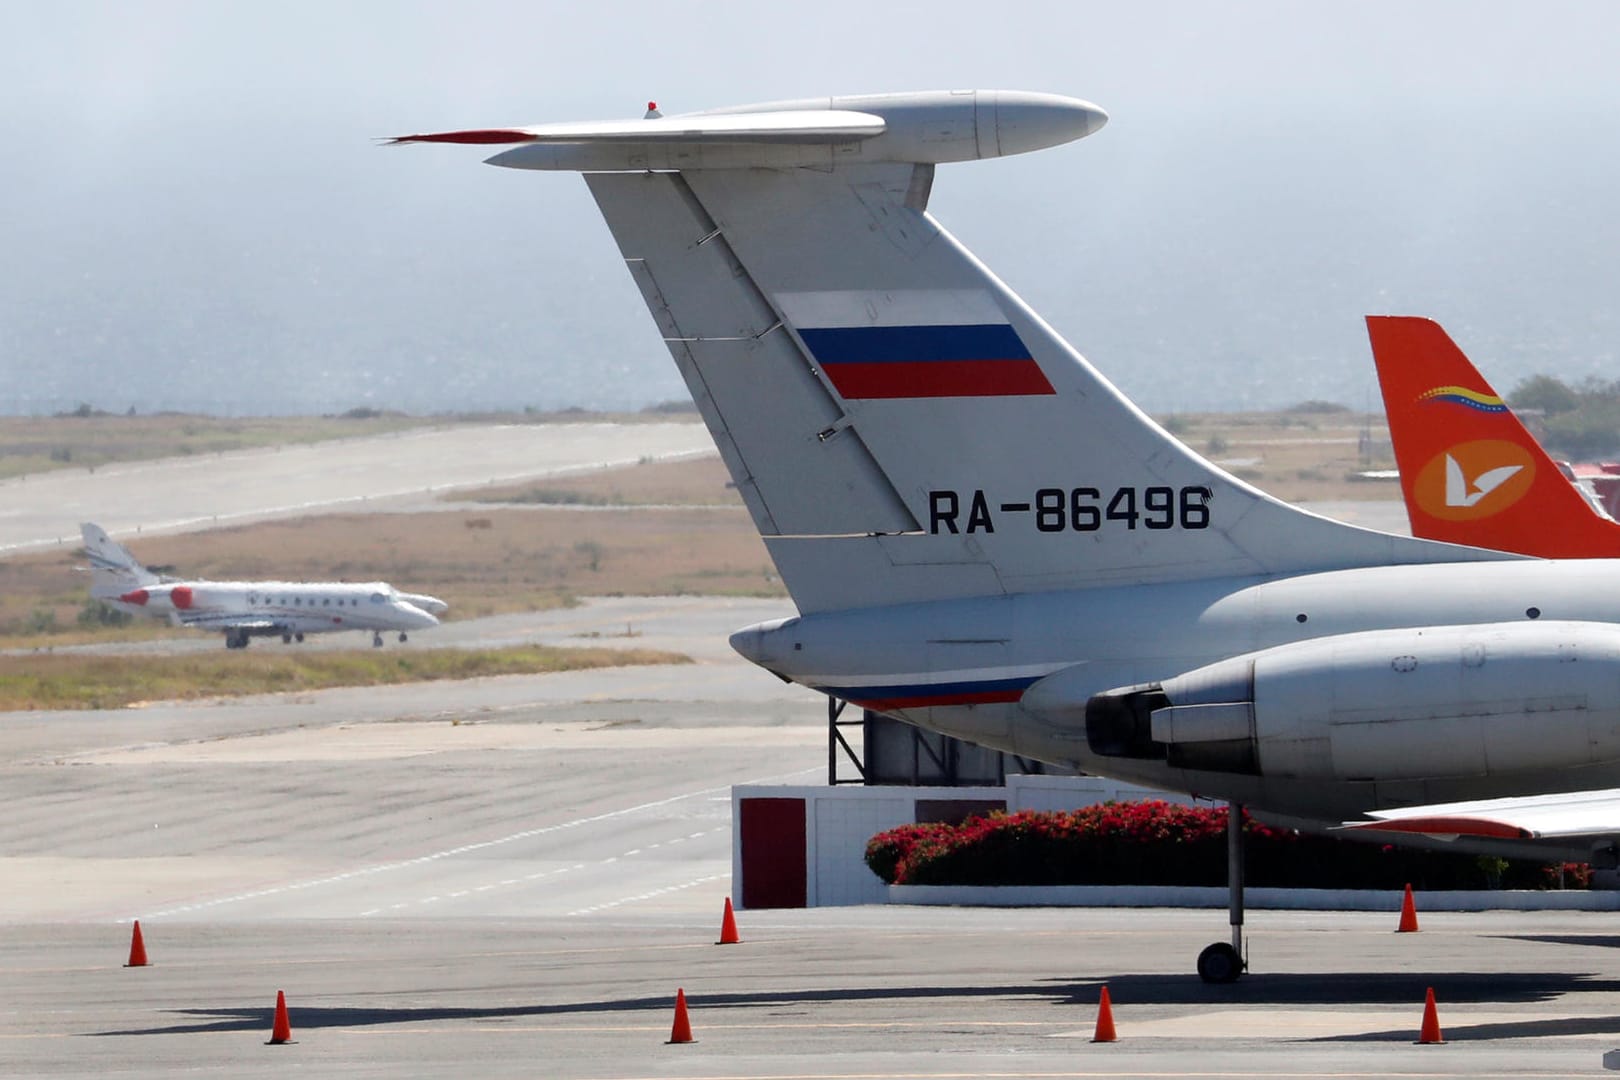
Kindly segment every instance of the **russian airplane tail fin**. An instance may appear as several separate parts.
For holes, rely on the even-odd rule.
[[[101,599],[115,599],[132,590],[160,583],[161,578],[142,565],[126,548],[112,540],[103,528],[93,523],[82,523],[81,533],[92,574],[91,596]]]
[[[1431,320],[1416,317],[1368,316],[1367,323],[1406,504],[1415,536],[1548,558],[1620,557],[1620,524],[1602,516],[1556,464],[1442,328]]]
[[[581,171],[787,586],[802,612],[975,596],[1490,556],[1362,530],[1288,507],[1209,464],[1148,419],[926,212],[936,164],[1016,153],[1081,138],[1103,126],[1104,113],[1086,102],[1051,95],[980,91],[881,95],[779,103],[650,120],[499,129],[502,140],[523,144],[489,159],[498,166]],[[485,130],[412,139],[485,143],[495,139]]]

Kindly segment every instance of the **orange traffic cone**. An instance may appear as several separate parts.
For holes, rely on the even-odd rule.
[[[1420,1030],[1419,1044],[1439,1044],[1444,1042],[1438,1021],[1433,987],[1427,989],[1424,1012]]]
[[[291,1039],[290,1025],[287,1008],[283,991],[278,990],[274,1016],[272,1034],[266,1045],[278,1045],[290,1043]]]
[[[135,919],[134,923],[129,957],[125,967],[131,967],[148,966],[148,960],[139,921]]]
[[[671,1037],[666,1044],[681,1044],[694,1042],[689,1021],[684,990],[678,988]]]
[[[1418,932],[1419,928],[1416,915],[1411,884],[1406,884],[1405,891],[1397,932]]]
[[[1099,1003],[1099,1007],[1093,1043],[1112,1042],[1117,1039],[1111,1008],[1111,1000],[1108,988],[1105,984],[1101,989]]]
[[[740,942],[731,900],[729,896],[725,898],[724,909],[720,938],[717,944],[734,944]]]

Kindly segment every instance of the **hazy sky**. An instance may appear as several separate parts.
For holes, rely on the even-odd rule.
[[[1439,317],[1504,390],[1531,371],[1620,379],[1620,229],[1615,222],[1620,180],[1620,7],[1603,3],[906,4],[239,3],[0,3],[0,251],[0,412],[54,411],[84,400],[109,409],[189,408],[233,413],[581,405],[630,409],[685,394],[579,178],[485,168],[477,148],[375,146],[374,138],[412,131],[638,115],[649,98],[669,112],[815,94],[978,86],[1052,91],[1095,100],[1113,119],[1095,138],[1040,154],[940,169],[932,211],[1117,383],[1153,411],[1285,405],[1314,396],[1365,407],[1377,399],[1360,316],[1388,310]]]

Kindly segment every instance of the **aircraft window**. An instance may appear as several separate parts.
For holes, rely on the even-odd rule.
[[[1539,608],[1535,607],[1531,607],[1526,610],[1526,616],[1531,619],[1539,618],[1541,612]]]
[[[322,606],[330,606],[330,598],[323,598]]]
[[[373,593],[370,598],[371,602],[376,603],[381,603],[385,602],[385,595],[379,592],[377,593]]]
[[[301,606],[302,602],[302,598],[296,597],[294,599],[294,604]]]

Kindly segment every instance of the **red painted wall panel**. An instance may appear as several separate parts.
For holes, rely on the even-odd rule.
[[[740,834],[742,877],[742,907],[747,908],[801,908],[807,905],[806,802],[801,798],[742,798],[740,802]]]

